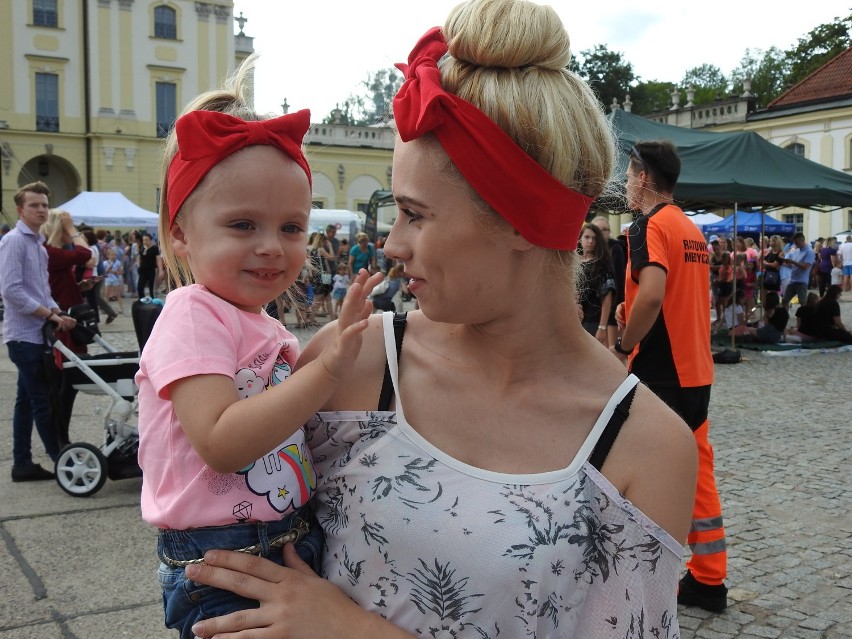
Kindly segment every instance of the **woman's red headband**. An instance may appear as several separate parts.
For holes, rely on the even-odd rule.
[[[210,170],[217,164],[240,149],[254,145],[271,145],[281,150],[304,170],[310,187],[312,181],[311,170],[302,151],[302,140],[310,125],[310,111],[304,110],[267,120],[247,121],[221,112],[198,110],[182,115],[175,124],[178,150],[171,162],[168,171],[168,187],[169,227],[173,225],[175,217],[188,197]]]
[[[593,199],[565,186],[528,155],[498,126],[475,106],[443,89],[437,63],[448,49],[440,27],[433,27],[421,38],[409,56],[407,65],[401,63],[396,65],[404,74],[405,81],[393,101],[395,120],[401,139],[407,142],[432,131],[457,168],[478,194],[526,239],[535,245],[549,249],[575,250],[580,229]]]

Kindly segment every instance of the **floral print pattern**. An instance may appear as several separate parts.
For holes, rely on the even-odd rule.
[[[426,448],[408,434],[410,426],[397,424],[394,412],[320,413],[305,428],[318,473],[317,514],[326,534],[324,576],[340,585],[354,600],[420,637],[600,637],[678,639],[675,596],[682,549],[671,537],[652,523],[587,463],[578,471],[544,482],[522,481],[534,476],[505,476],[505,483]]]

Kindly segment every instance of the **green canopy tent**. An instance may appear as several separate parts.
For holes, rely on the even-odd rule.
[[[682,162],[682,171],[673,196],[681,207],[688,210],[741,207],[762,209],[795,206],[825,211],[826,207],[835,208],[852,206],[852,176],[796,155],[769,142],[755,132],[736,132],[724,133],[690,129],[663,124],[617,109],[611,115],[620,150],[618,175],[623,176],[631,147],[638,140],[668,139],[676,145]]]

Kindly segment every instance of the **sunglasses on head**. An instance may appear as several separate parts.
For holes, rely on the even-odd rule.
[[[630,157],[635,158],[642,166],[644,171],[647,173],[649,172],[649,167],[648,163],[642,155],[637,146],[634,145],[631,149],[630,153]]]

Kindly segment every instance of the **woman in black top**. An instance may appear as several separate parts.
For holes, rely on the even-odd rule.
[[[781,279],[780,274],[781,259],[784,255],[783,250],[783,243],[781,239],[778,235],[773,235],[770,239],[769,246],[766,253],[763,257],[763,264],[762,266],[763,276],[761,296],[761,302],[764,308],[766,307],[766,294],[769,292],[775,292],[780,294]]]
[[[814,328],[815,336],[820,338],[839,341],[848,344],[852,344],[852,334],[847,330],[842,321],[840,308],[838,300],[842,292],[839,285],[829,285],[825,295],[817,304],[814,314]]]
[[[599,228],[591,223],[584,223],[580,236],[578,251],[581,262],[581,268],[578,277],[578,298],[582,311],[582,326],[604,345],[608,346],[607,328],[606,324],[613,302],[616,285],[610,259],[610,251]]]

